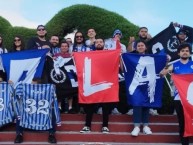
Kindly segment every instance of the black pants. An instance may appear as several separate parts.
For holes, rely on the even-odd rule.
[[[176,110],[179,124],[179,132],[180,138],[182,145],[189,145],[189,137],[183,137],[184,133],[185,126],[184,123],[185,123],[184,118],[184,114],[183,107],[180,100],[175,100],[174,102],[174,106]]]
[[[84,105],[84,107],[86,115],[86,119],[85,126],[91,127],[91,123],[93,115],[95,111],[95,109],[98,104],[88,104]],[[101,126],[105,127],[108,127],[109,114],[110,106],[111,103],[103,103],[101,104],[103,113],[102,116],[103,114],[103,125]]]

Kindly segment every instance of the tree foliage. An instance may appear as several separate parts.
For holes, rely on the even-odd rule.
[[[128,40],[129,36],[136,36],[138,29],[138,27],[130,22],[122,16],[116,13],[108,11],[104,9],[94,6],[87,5],[81,4],[83,5],[74,5],[67,8],[65,8],[60,11],[46,24],[45,25],[48,33],[48,37],[54,34],[56,34],[63,38],[66,35],[73,32],[74,30],[78,30],[84,32],[82,33],[86,35],[86,33],[89,28],[93,28],[96,30],[97,34],[98,37],[107,38],[112,37],[113,32],[116,28],[121,30],[123,34],[123,38],[122,42],[126,45],[128,44]],[[12,47],[13,39],[15,35],[21,35],[24,39],[26,42],[31,37],[37,34],[35,29],[30,29],[22,27],[12,27],[12,25],[5,19],[1,17],[0,18],[0,32],[3,36],[5,41],[4,40],[5,46],[9,49],[13,48]]]

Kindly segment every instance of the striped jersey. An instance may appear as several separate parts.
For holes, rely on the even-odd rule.
[[[15,92],[16,104],[16,115],[17,113],[19,120],[20,118],[20,126],[31,129],[38,130],[47,130],[51,128],[52,128],[52,120],[53,114],[56,116],[56,123],[59,127],[61,125],[60,116],[58,106],[58,104],[55,92],[55,86],[52,84],[22,84],[18,85]],[[54,110],[54,113],[51,111]]]
[[[13,87],[9,84],[5,82],[1,82],[0,85],[0,126],[4,126],[2,125],[12,122],[14,117],[13,104],[12,106],[13,96]]]

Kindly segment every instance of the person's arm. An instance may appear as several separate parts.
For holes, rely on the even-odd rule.
[[[127,46],[127,51],[130,52],[134,50],[133,48],[133,44],[135,40],[135,37],[130,37],[129,39],[128,48]]]
[[[163,76],[170,72],[170,74],[173,70],[173,65],[169,65],[171,66],[167,66],[160,72],[160,76]]]

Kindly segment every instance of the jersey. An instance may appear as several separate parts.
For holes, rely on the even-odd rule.
[[[52,84],[21,84],[17,86],[16,91],[15,93],[17,102],[16,105],[16,114],[18,115],[18,119],[20,119],[20,126],[31,129],[38,130],[47,130],[51,128],[52,128],[52,109],[54,106],[54,113],[56,117],[56,122],[59,127],[61,125],[60,116],[59,112],[57,99],[55,93],[55,86]]]
[[[13,92],[14,94],[13,88],[10,84],[3,82],[1,83],[0,84],[0,126],[4,126],[2,125],[12,122],[14,117],[13,104],[12,106],[13,96]]]
[[[173,73],[176,74],[189,74],[193,73],[193,61],[189,60],[188,63],[184,64],[179,61],[173,64]],[[174,94],[174,98],[175,96],[174,100],[180,100],[180,97],[177,89],[175,87]]]
[[[116,41],[112,38],[108,38],[110,39],[106,39],[105,42],[105,46],[104,46],[106,50],[115,50],[116,48]],[[124,44],[120,43],[121,47],[121,53],[125,53],[126,51],[126,46]]]

